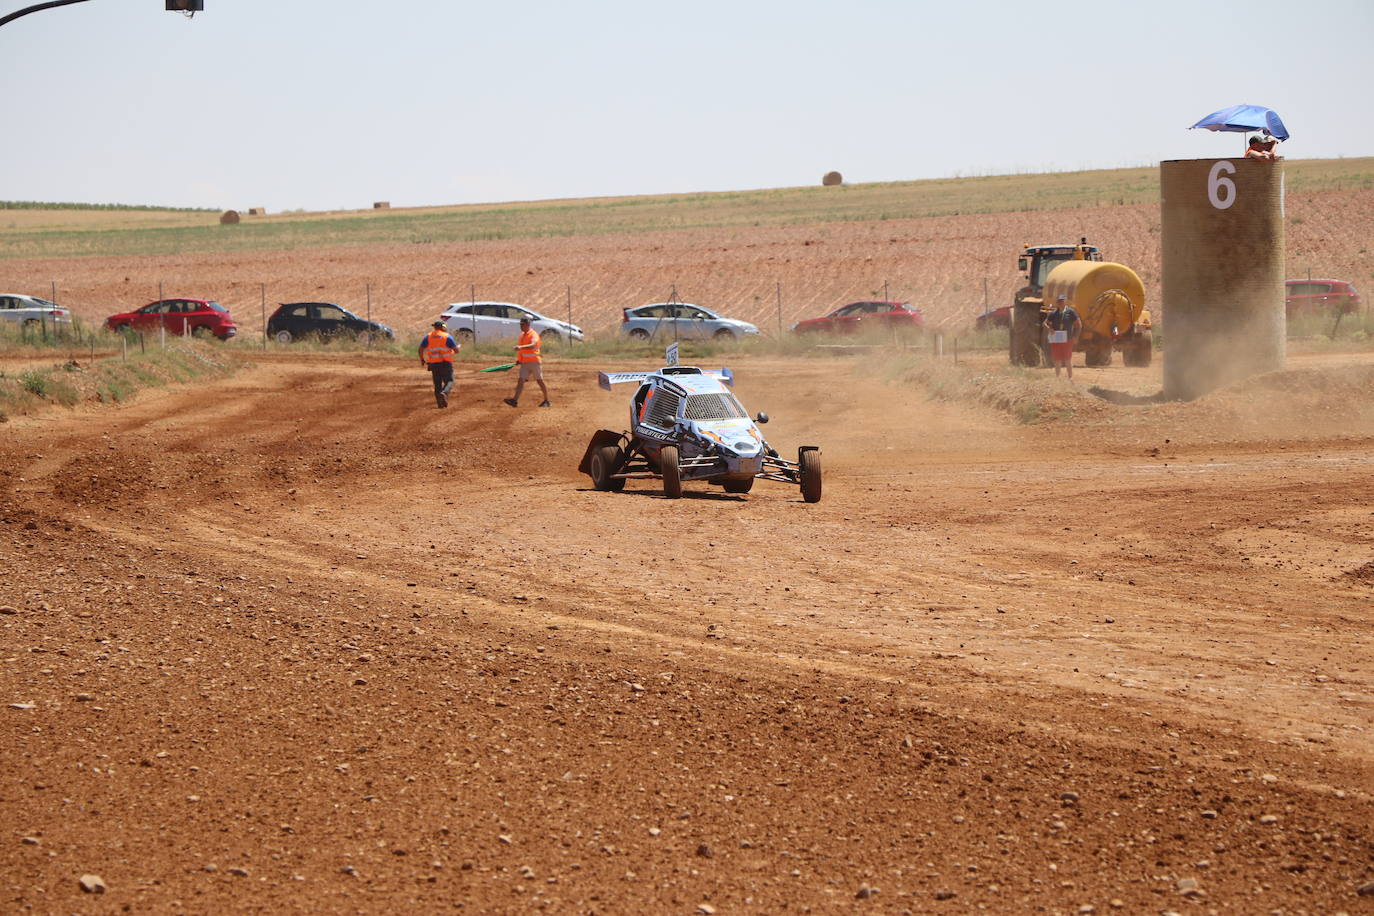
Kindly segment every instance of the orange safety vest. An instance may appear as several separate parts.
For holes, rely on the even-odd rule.
[[[517,363],[541,362],[541,339],[539,334],[532,328],[520,335],[516,352]]]
[[[445,331],[435,329],[428,334],[423,352],[423,356],[426,362],[430,364],[442,362],[453,362],[456,350],[448,345],[449,334]]]

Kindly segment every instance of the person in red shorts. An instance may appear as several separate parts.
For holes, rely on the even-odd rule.
[[[1075,342],[1081,333],[1082,323],[1076,311],[1068,304],[1066,295],[1059,295],[1055,304],[1055,309],[1048,313],[1043,323],[1049,344],[1051,360],[1054,366],[1056,377],[1060,375],[1061,367],[1067,370],[1067,376],[1071,381],[1073,376],[1072,357]]]

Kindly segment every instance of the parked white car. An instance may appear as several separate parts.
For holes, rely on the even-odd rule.
[[[570,340],[582,341],[584,337],[582,329],[575,325],[543,315],[520,305],[503,302],[478,301],[450,304],[441,315],[451,333],[461,342],[501,339],[515,340],[520,333],[519,321],[526,317],[544,341],[552,343]]]
[[[624,317],[619,331],[622,335],[638,341],[693,339],[711,339],[726,342],[761,333],[756,325],[741,320],[729,318],[708,308],[689,303],[665,302],[623,309]]]
[[[25,328],[38,329],[45,325],[51,328],[68,328],[71,324],[71,316],[69,310],[45,299],[22,294],[0,293],[0,321],[6,321]]]

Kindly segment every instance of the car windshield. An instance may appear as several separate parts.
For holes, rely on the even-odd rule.
[[[219,312],[227,313],[228,310],[215,301],[210,301],[206,303],[209,308]]]
[[[691,420],[720,420],[742,418],[747,418],[747,413],[731,393],[715,393],[688,395],[684,409],[684,418]]]

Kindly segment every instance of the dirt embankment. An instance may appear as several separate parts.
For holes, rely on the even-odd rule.
[[[1374,424],[1345,401],[1333,402],[1329,426],[1258,426],[1229,392],[1193,405],[1107,406],[1029,426],[976,403],[935,400],[865,360],[742,361],[737,367],[742,402],[773,415],[768,437],[785,455],[803,443],[823,446],[827,493],[816,506],[776,483],[739,498],[696,487],[672,503],[639,481],[620,494],[595,493],[574,469],[591,430],[622,423],[624,398],[597,390],[587,367],[550,361],[553,409],[504,407],[511,378],[464,372],[453,409],[433,410],[424,373],[407,363],[323,356],[264,361],[211,389],[169,389],[120,407],[14,420],[0,439],[0,811],[0,896],[10,910],[301,911],[828,912],[863,906],[886,912],[1360,912],[1374,854],[1374,632],[1369,621]],[[1271,412],[1323,397],[1322,366],[1261,385]],[[90,872],[106,882],[104,896],[84,896],[77,879]]]

